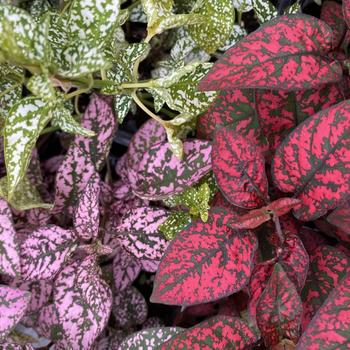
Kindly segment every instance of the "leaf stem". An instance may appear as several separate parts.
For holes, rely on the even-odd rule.
[[[282,246],[284,242],[284,237],[280,223],[279,218],[279,217],[274,213],[272,218],[276,228],[276,232],[280,242],[281,247]]]
[[[238,10],[237,11],[237,21],[240,26],[241,26],[242,20],[242,12]]]
[[[154,80],[150,80],[148,81],[143,82],[127,83],[123,83],[119,86],[124,89],[133,88],[131,89],[140,88],[147,88],[154,87]]]
[[[83,94],[81,93],[85,93],[91,90],[91,89],[94,85],[94,81],[92,75],[90,75],[89,78],[89,85],[86,87],[81,88],[74,91],[64,96],[65,99],[68,100],[74,97]]]

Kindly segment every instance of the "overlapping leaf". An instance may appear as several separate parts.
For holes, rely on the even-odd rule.
[[[310,257],[310,268],[302,294],[303,306],[303,315],[302,328],[305,329],[318,310],[326,300],[333,289],[336,288],[339,283],[346,274],[349,262],[349,260],[343,252],[334,247],[325,245],[320,245]]]
[[[182,329],[178,327],[160,327],[158,328],[148,328],[132,334],[125,339],[123,341],[119,346],[119,350],[133,350],[146,349],[151,343],[154,348],[159,346],[182,331]]]
[[[329,222],[333,225],[344,231],[346,234],[350,234],[350,203],[349,201],[342,206],[337,208],[327,217],[327,221]]]
[[[30,299],[30,293],[3,285],[0,285],[0,339],[3,339],[16,325],[21,319],[24,315]]]
[[[22,276],[24,280],[53,279],[55,276],[63,267],[77,247],[75,235],[71,230],[66,230],[54,225],[48,225],[48,226],[40,228],[29,235],[25,241],[21,246],[21,256]]]
[[[315,115],[298,126],[285,140],[278,149],[273,160],[272,166],[274,181],[280,190],[294,193],[294,197],[300,199],[301,203],[293,213],[301,220],[313,220],[323,215],[329,210],[334,208],[346,199],[350,190],[350,165],[348,161],[350,157],[350,147],[349,143],[350,123],[349,113],[350,109],[350,103],[345,101]]]
[[[221,316],[217,316],[200,323],[195,326],[176,335],[162,345],[159,349],[164,350],[194,349],[209,350],[213,350],[230,349],[241,350],[245,349],[254,343],[258,339],[254,333],[249,327],[246,322],[239,318]]]
[[[294,285],[287,276],[282,267],[278,262],[275,266],[266,288],[260,298],[257,308],[257,322],[263,338],[265,342],[268,346],[272,346],[276,345],[285,338],[295,341],[298,339],[302,312],[302,302]]]
[[[349,332],[350,322],[350,311],[349,307],[350,301],[349,297],[350,285],[350,276],[348,272],[347,274],[334,290],[332,292],[326,300],[306,329],[296,347],[297,350],[326,350],[347,348],[350,340]]]
[[[211,161],[210,157],[211,147],[210,143],[206,141],[196,140],[189,140],[184,142],[184,155],[183,160],[179,160],[172,152],[167,142],[163,142],[148,149],[140,160],[138,167],[137,181],[133,188],[134,192],[142,198],[156,200],[182,191],[193,184],[211,170]]]
[[[8,275],[12,277],[17,277],[20,273],[20,259],[18,246],[16,240],[16,232],[13,224],[11,211],[7,203],[2,199],[0,199],[0,245],[2,248],[0,252],[0,272],[4,274]]]
[[[219,59],[209,73],[200,83],[200,90],[232,90],[236,88],[266,88],[286,90],[296,90],[312,88],[325,83],[339,81],[342,75],[342,69],[339,63],[321,57],[332,49],[332,31],[325,23],[313,17],[304,15],[290,15],[279,17],[267,23],[254,32],[244,38]],[[293,28],[292,33],[289,28]]]
[[[213,170],[218,185],[225,197],[233,204],[245,208],[253,208],[263,204],[267,201],[267,180],[264,167],[264,158],[259,150],[255,145],[236,132],[232,128],[224,127],[216,131],[212,154]]]
[[[252,259],[257,246],[257,241],[253,233],[249,231],[245,231],[238,233],[224,225],[229,215],[225,211],[211,212],[207,224],[200,221],[195,222],[187,229],[181,232],[170,244],[156,274],[155,282],[151,301],[174,305],[193,305],[219,299],[240,290],[248,283],[252,268]]]
[[[100,269],[94,260],[94,256],[85,258],[82,262],[77,261],[65,267],[60,273],[55,281],[54,298],[54,303],[66,338],[74,349],[90,349],[95,340],[106,326],[112,306],[112,293],[106,282],[101,279],[100,274]]]

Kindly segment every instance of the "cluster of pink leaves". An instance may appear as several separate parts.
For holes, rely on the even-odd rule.
[[[350,6],[346,1],[344,5],[344,20],[341,5],[326,1],[320,20],[304,15],[278,17],[243,39],[220,58],[200,85],[201,90],[221,90],[220,94],[208,112],[199,118],[197,138],[184,141],[184,158],[180,161],[171,152],[164,129],[155,121],[149,120],[135,134],[125,155],[118,161],[115,170],[119,180],[102,180],[101,176],[117,126],[110,98],[92,95],[81,124],[97,134],[91,138],[74,136],[65,155],[40,163],[34,151],[28,176],[40,189],[42,197],[55,203],[53,210],[33,209],[23,212],[12,210],[4,200],[0,200],[0,273],[0,347],[22,348],[14,330],[18,323],[35,329],[39,334],[55,343],[55,349],[218,349],[243,349],[264,343],[268,349],[342,349],[350,340],[349,280],[350,206],[350,102],[346,100],[348,77],[343,73],[344,47],[349,37],[346,22]],[[208,222],[196,220],[169,243],[157,229],[172,213],[161,201],[182,191],[196,183],[212,170],[220,190],[211,204]],[[184,330],[178,327],[163,327],[159,320],[148,318],[148,305],[143,295],[132,285],[142,271],[156,273],[151,302],[182,306],[182,312],[207,318],[202,322]],[[38,183],[38,174],[42,174],[44,181]]]

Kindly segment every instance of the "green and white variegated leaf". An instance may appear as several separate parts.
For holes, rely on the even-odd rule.
[[[33,75],[28,81],[26,85],[29,91],[30,91],[36,96],[44,100],[50,101],[54,101],[56,98],[56,93],[55,89],[50,80],[46,75],[42,74],[38,75]]]
[[[156,112],[157,113],[161,110],[164,105],[165,101],[157,94],[151,89],[146,89],[146,91],[150,93],[152,95],[154,104],[154,109]]]
[[[147,17],[148,23],[148,27],[149,29],[153,27],[155,23],[161,19],[161,18],[170,16],[171,14],[172,9],[173,5],[173,0],[141,0],[141,3],[144,11]]]
[[[74,41],[62,52],[62,57],[61,66],[58,70],[58,73],[63,76],[75,78],[98,71],[102,69],[107,69],[110,64],[106,60],[104,56],[98,48],[91,45],[88,42]]]
[[[49,41],[53,56],[56,62],[59,62],[61,59],[62,53],[64,49],[67,45],[69,41],[68,36],[68,18],[66,14],[62,15],[51,13],[50,18],[50,24],[48,36],[48,41]]]
[[[12,77],[12,79],[21,80],[24,78],[24,69],[16,65],[11,64],[7,63],[4,63],[0,64],[0,77],[5,79]]]
[[[0,5],[0,50],[7,60],[10,62],[18,64],[27,64],[36,63],[34,48],[33,47],[34,33],[36,29],[36,24],[32,17],[24,10],[13,6]]]
[[[198,0],[194,8],[194,13],[202,14],[205,18],[205,22],[200,24],[196,24],[189,27],[188,30],[190,34],[195,41],[197,45],[208,53],[212,53],[216,51],[216,49],[224,44],[229,37],[231,33],[235,18],[235,13],[231,0]]]
[[[44,14],[49,11],[52,10],[52,7],[48,1],[49,0],[33,0],[30,5],[29,8],[29,12],[34,19],[37,20]]]
[[[158,21],[156,25],[154,25],[153,33],[155,34],[159,34],[167,30],[178,27],[183,26],[198,24],[203,24],[206,19],[205,17],[200,14],[175,14],[163,18]]]
[[[174,61],[179,61],[184,60],[187,55],[194,49],[196,48],[196,43],[185,28],[178,28],[176,31],[175,36],[176,34],[176,40],[170,52],[170,54]]]
[[[16,188],[24,176],[30,160],[31,155],[37,139],[44,128],[51,118],[51,112],[44,100],[34,97],[28,97],[21,100],[14,105],[6,121],[4,131],[4,151],[8,185],[8,192],[9,200],[13,196]]]
[[[128,19],[130,14],[129,15],[129,10],[127,9],[123,9],[122,11],[121,9],[117,18],[117,23],[118,27],[123,26],[121,25],[125,24]]]
[[[156,64],[156,68],[151,71],[151,75],[153,79],[164,78],[174,73],[184,67],[184,62],[182,61],[175,61],[172,59],[168,59],[170,60],[158,61]]]
[[[168,142],[171,149],[171,150],[176,157],[181,160],[183,157],[183,145],[182,141],[178,135],[178,128],[169,127],[165,127]]]
[[[2,79],[1,81],[0,79],[0,116],[4,117],[5,119],[7,115],[10,110],[17,101],[21,98],[22,92],[22,85],[21,83],[6,79]]]
[[[171,109],[194,116],[198,115],[206,110],[214,100],[217,94],[216,92],[199,92],[197,89],[198,82],[205,76],[211,67],[211,63],[197,63],[199,62],[185,66],[180,70],[167,77],[155,80],[152,89],[156,95],[157,94],[164,100]]]
[[[74,0],[70,8],[68,22],[69,34],[71,38],[77,38],[90,41],[95,45],[102,47],[109,35],[113,32],[120,9],[120,0]]]
[[[296,2],[290,6],[288,7],[284,10],[284,14],[290,14],[301,13],[300,1],[299,3],[298,1]],[[319,5],[320,7],[322,3],[320,3]]]
[[[119,94],[121,95],[116,95],[114,96],[113,105],[114,111],[118,121],[121,124],[128,113],[131,107],[132,102],[133,100],[131,96],[125,94],[123,95]]]
[[[48,12],[38,19],[37,24],[34,31],[33,44],[35,58],[45,66],[48,66],[51,60],[51,48],[49,44],[49,40],[50,20],[51,14],[52,13]]]
[[[273,19],[273,18],[277,17],[278,13],[277,10],[273,4],[268,0],[252,0],[252,4],[254,9],[254,11],[260,24],[262,24]]]
[[[236,24],[233,27],[232,32],[229,38],[222,47],[219,48],[220,51],[226,51],[234,45],[240,40],[248,34],[246,30],[242,27]]]
[[[83,127],[75,120],[71,114],[71,111],[61,104],[55,106],[52,112],[52,120],[51,122],[52,126],[56,126],[61,128],[65,132],[73,134],[78,134],[83,136],[90,137],[95,136],[95,132],[90,130]]]
[[[20,181],[20,182],[12,196],[10,198],[8,191],[8,184],[7,177],[0,178],[0,197],[4,198],[12,207],[18,210],[27,210],[37,208],[52,209],[52,204],[46,203],[43,202],[39,193],[36,187],[32,184],[30,182],[26,176]]]
[[[241,12],[248,12],[252,10],[253,8],[252,0],[231,0],[234,7],[236,9]]]
[[[129,19],[131,22],[140,23],[147,23],[147,17],[143,9],[143,7],[141,3],[140,3],[131,10],[130,13]]]
[[[191,224],[192,220],[190,214],[187,212],[182,211],[178,211],[170,214],[166,221],[158,227],[158,230],[163,233],[164,237],[168,240],[172,240],[175,236],[189,225]]]

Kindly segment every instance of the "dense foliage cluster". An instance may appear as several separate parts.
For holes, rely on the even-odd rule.
[[[297,2],[282,13],[269,0],[88,0],[0,0],[0,349],[131,350],[144,349],[174,350],[269,349],[327,350],[348,348],[350,341],[350,83],[349,74],[350,0],[322,2],[319,16],[304,15]],[[139,125],[123,149],[120,130],[127,122]],[[248,29],[250,21],[258,30]]]

